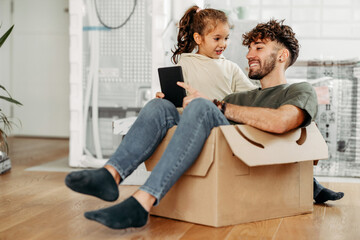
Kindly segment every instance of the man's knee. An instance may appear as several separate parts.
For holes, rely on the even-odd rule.
[[[209,117],[214,114],[216,114],[216,106],[210,101],[203,98],[196,98],[190,102],[184,110],[183,115],[188,117],[197,119],[203,117],[201,116],[205,116]]]
[[[185,109],[183,113],[183,119],[185,116],[187,120],[191,122],[192,121],[197,121],[198,119],[211,128],[216,126],[229,124],[228,120],[225,117],[213,102],[209,100],[201,98],[197,98],[197,99],[192,100]]]
[[[212,102],[206,99],[202,98],[197,98],[193,100],[188,104],[187,108],[192,111],[201,112],[205,111],[206,113],[209,109],[210,108],[214,108],[215,106]]]

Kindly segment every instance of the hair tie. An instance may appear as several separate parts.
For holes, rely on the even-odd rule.
[[[196,11],[197,14],[199,12],[203,9],[200,8],[199,7]]]

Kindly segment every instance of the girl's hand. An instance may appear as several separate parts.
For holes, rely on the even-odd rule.
[[[160,92],[156,92],[156,98],[159,98],[163,99],[165,97],[164,93]]]
[[[183,88],[187,91],[188,95],[183,99],[183,106],[184,110],[185,108],[193,99],[200,98],[204,98],[210,100],[210,99],[203,94],[198,91],[197,90],[193,88],[189,85],[183,82],[177,82],[177,85]]]

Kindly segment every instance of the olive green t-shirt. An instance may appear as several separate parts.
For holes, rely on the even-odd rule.
[[[225,102],[237,105],[253,107],[257,107],[270,108],[276,109],[284,105],[293,105],[305,111],[307,116],[304,122],[301,126],[302,127],[309,125],[316,115],[318,106],[316,92],[310,84],[306,82],[299,82],[301,83],[288,84],[284,84],[264,89],[259,88],[249,91],[230,94],[223,99]]]

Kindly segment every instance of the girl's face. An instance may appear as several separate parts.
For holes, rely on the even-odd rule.
[[[201,36],[197,33],[194,34],[194,38],[196,42],[198,45],[198,52],[196,53],[215,59],[219,59],[221,55],[227,47],[229,35],[229,30],[230,32],[229,25],[226,23],[219,23],[213,31],[205,35],[206,36]]]

